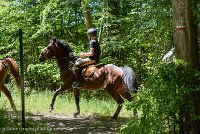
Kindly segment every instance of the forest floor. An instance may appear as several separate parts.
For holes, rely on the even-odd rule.
[[[46,114],[47,115],[36,113],[38,114],[26,113],[26,130],[25,128],[26,133],[31,133],[31,134],[35,132],[43,134],[45,132],[49,132],[53,134],[119,134],[121,125],[125,124],[128,120],[127,118],[123,117],[118,117],[118,119],[114,121],[108,116],[103,116],[103,117],[97,114],[94,114],[90,116],[85,116],[83,115],[76,118],[72,116],[67,116],[60,114],[50,114],[52,113]],[[16,121],[16,118],[12,118],[15,120],[12,122],[17,122],[21,127],[21,122],[19,118]],[[10,131],[8,130],[4,130],[6,133]]]
[[[46,124],[47,130],[51,130],[53,133],[60,134],[104,134],[115,134],[119,133],[120,126],[126,123],[124,122],[128,120],[127,119],[120,117],[116,120],[118,121],[113,121],[109,118],[111,117],[101,117],[97,115],[95,115],[84,117],[79,117],[75,118],[72,116],[67,116],[55,114],[50,114],[48,115],[30,115],[26,118],[34,120],[38,122],[36,123]]]

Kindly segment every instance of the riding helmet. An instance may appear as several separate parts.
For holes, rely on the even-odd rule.
[[[96,35],[97,31],[95,28],[91,28],[89,29],[88,29],[87,33],[90,34]]]

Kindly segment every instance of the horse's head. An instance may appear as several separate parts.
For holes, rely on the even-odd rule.
[[[66,46],[67,45],[56,40],[56,38],[52,38],[50,41],[50,42],[43,52],[40,54],[39,59],[42,63],[43,62],[48,59],[50,59],[54,57],[57,58],[61,58],[59,59],[63,58],[67,58],[69,54],[68,50],[67,52],[65,48]]]

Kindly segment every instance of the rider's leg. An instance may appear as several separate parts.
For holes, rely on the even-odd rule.
[[[81,75],[81,71],[80,66],[83,62],[82,59],[77,61],[76,62],[73,67],[73,70],[76,76],[77,80],[73,85],[74,88],[79,88],[83,87],[82,79]]]
[[[75,69],[75,72],[77,79],[75,87],[78,88],[79,88],[83,87],[82,76],[81,77],[81,72],[80,68],[76,68],[78,69]]]
[[[80,67],[81,67],[93,64],[97,61],[93,60],[92,60],[88,58],[84,59],[81,59],[77,60],[73,67],[73,69],[77,79],[76,83],[72,86],[75,88],[82,88],[83,86],[83,82],[81,74],[81,70]]]

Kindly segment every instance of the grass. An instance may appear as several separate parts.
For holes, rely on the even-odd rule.
[[[81,96],[80,101],[80,108],[81,112],[80,117],[94,116],[98,115],[98,117],[103,118],[109,116],[113,115],[117,107],[117,106],[116,102],[108,95],[104,95],[107,97],[97,97],[99,98],[94,97],[90,98],[85,94]],[[31,90],[27,88],[25,88],[25,109],[26,115],[31,114],[45,115],[49,114],[48,109],[51,100],[53,95],[52,91],[40,91]],[[24,131],[26,132],[16,130],[10,131],[5,131],[2,129],[9,128],[22,128],[21,121],[21,113],[19,113],[19,117],[16,117],[13,119],[12,115],[8,115],[10,114],[4,111],[12,111],[9,101],[3,93],[1,93],[0,100],[0,133],[5,133],[9,132],[11,134],[19,133],[21,132],[31,134],[36,132],[39,133],[43,134],[48,133],[52,133],[48,130],[41,131]],[[55,103],[53,112],[51,114],[70,116],[75,112],[75,102],[74,97],[72,92],[67,92],[58,95]],[[17,89],[13,88],[13,86],[8,84],[7,86],[9,90],[10,89],[14,102],[16,105],[18,111],[21,111],[21,96]],[[36,122],[36,121],[32,119],[28,119],[27,121],[26,119],[26,127],[31,128],[48,128],[47,123]],[[120,115],[118,116],[122,117],[126,117],[127,118],[132,117],[132,111],[130,111],[126,110],[125,106],[124,106],[121,111]],[[89,91],[88,93],[94,94],[93,91]]]
[[[36,130],[42,128],[49,128],[48,124],[48,120],[42,119],[39,121],[34,120],[33,118],[29,118],[28,116],[33,115],[49,115],[48,108],[53,95],[53,91],[41,91],[31,90],[27,88],[25,90],[25,101],[26,123],[26,128],[31,130],[23,130],[21,122],[21,112],[17,116],[13,113],[8,100],[5,95],[1,92],[0,101],[0,133],[4,134],[8,133],[13,134],[23,133],[32,134],[36,133],[41,134],[50,134],[53,132],[49,129],[45,130]],[[103,119],[113,115],[117,107],[116,103],[110,96],[106,94],[105,96],[101,94],[101,97],[95,98],[93,90],[86,92],[82,91],[82,95],[80,99],[80,108],[81,112],[80,117],[92,117],[91,119],[96,116]],[[73,115],[75,111],[75,102],[74,97],[72,92],[66,92],[58,95],[55,103],[53,112],[50,114],[69,116]],[[21,111],[21,95],[16,88],[15,90],[15,86],[7,84],[8,89],[10,89],[13,99],[18,111]],[[119,116],[127,118],[132,117],[132,111],[127,111],[124,105]],[[100,121],[100,126],[96,120],[94,124],[97,128],[104,126],[104,122]],[[12,128],[14,130],[8,130]],[[89,98],[87,93],[89,93]],[[110,119],[106,120],[107,121]]]
[[[110,97],[111,98],[103,98],[99,99],[94,97],[89,99],[85,98],[86,97],[81,97],[80,100],[80,105],[81,115],[88,116],[95,114],[99,114],[101,116],[112,116],[114,113],[117,107],[117,103]],[[25,89],[25,110],[26,112],[36,114],[47,114],[48,112],[48,108],[51,101],[53,95],[53,91],[31,91],[31,93],[27,94],[26,93],[29,89]],[[72,92],[66,92],[68,93],[63,93],[58,95],[55,102],[54,109],[51,114],[57,114],[72,115],[75,111],[75,102],[74,97]],[[10,90],[15,103],[18,110],[22,109],[21,108],[21,97],[20,93],[15,90]],[[1,93],[0,102],[0,109],[10,109],[10,105],[8,100],[3,93]],[[125,106],[124,106],[121,111],[120,115],[118,116],[125,117],[132,117],[132,111],[130,111],[126,110]],[[7,88],[11,89],[11,86]],[[89,92],[93,92],[95,91],[91,91]]]

